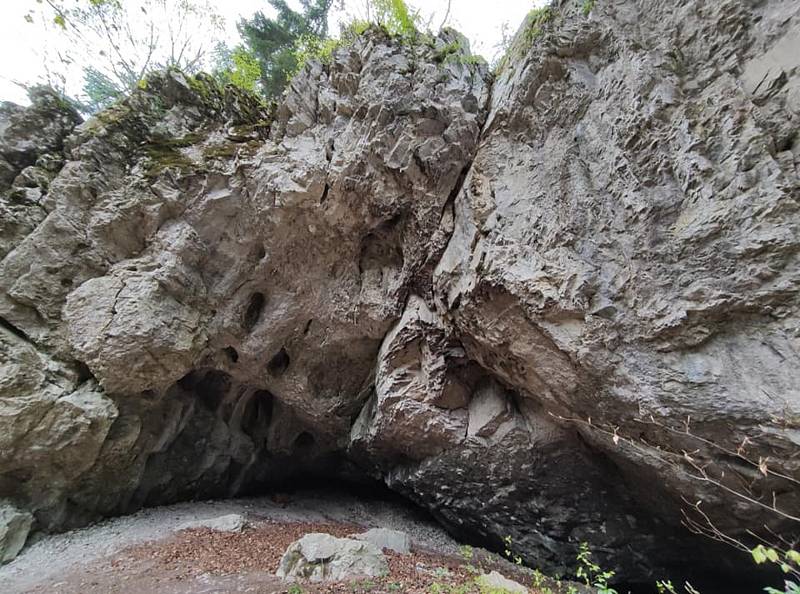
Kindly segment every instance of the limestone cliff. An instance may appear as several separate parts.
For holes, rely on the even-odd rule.
[[[450,31],[430,41],[404,45],[375,29],[336,51],[330,64],[311,63],[297,76],[274,112],[243,92],[174,72],[152,77],[145,88],[77,127],[78,116],[44,91],[25,109],[5,105],[0,112],[0,497],[18,525],[53,531],[147,505],[187,498],[236,495],[299,476],[376,477],[428,509],[462,537],[497,545],[508,535],[526,561],[551,571],[570,569],[578,543],[587,540],[606,564],[631,581],[690,565],[733,572],[736,564],[681,524],[687,517],[705,527],[696,502],[718,530],[735,537],[763,527],[797,537],[800,394],[798,207],[800,196],[800,6],[785,0],[710,3],[649,0],[570,1],[528,19],[496,76],[467,56],[466,43]]]

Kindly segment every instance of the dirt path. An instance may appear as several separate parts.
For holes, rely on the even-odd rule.
[[[77,531],[45,537],[26,548],[16,560],[0,568],[0,590],[3,594],[30,593],[87,594],[118,593],[156,594],[250,592],[269,594],[287,591],[287,584],[273,576],[280,555],[290,542],[308,532],[323,531],[343,535],[357,528],[384,527],[406,531],[417,546],[442,558],[420,559],[418,555],[399,560],[390,558],[394,576],[405,576],[411,580],[418,574],[424,575],[427,565],[445,564],[457,555],[458,545],[439,527],[412,507],[396,501],[363,500],[341,493],[326,493],[323,497],[318,492],[296,494],[278,503],[269,498],[262,498],[181,504],[144,510],[134,515],[111,519]],[[247,517],[254,527],[240,534],[217,533],[209,530],[178,531],[187,522],[211,518],[238,512]],[[347,590],[325,589],[320,591],[359,591],[352,583]],[[414,591],[410,582],[405,591]]]

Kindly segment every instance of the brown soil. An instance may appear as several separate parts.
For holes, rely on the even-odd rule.
[[[464,594],[478,591],[473,582],[473,571],[465,560],[415,549],[407,556],[386,551],[391,575],[381,578],[367,578],[321,584],[306,582],[293,583],[274,577],[281,556],[289,544],[310,532],[325,532],[339,537],[363,530],[359,526],[337,523],[284,523],[262,522],[239,533],[226,533],[205,529],[184,530],[169,538],[129,548],[109,558],[96,562],[28,591],[32,593],[87,594],[163,594],[249,592],[261,594],[325,594],[332,593],[367,594],[422,593]],[[499,568],[497,560],[487,557],[471,562],[486,571],[497,568],[508,577],[525,584],[531,584],[531,575],[522,571],[515,571],[506,564]]]

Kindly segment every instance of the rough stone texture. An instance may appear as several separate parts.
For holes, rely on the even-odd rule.
[[[24,545],[28,535],[33,519],[32,514],[18,509],[6,502],[0,501],[0,564],[7,562],[15,558]]]
[[[78,127],[66,140],[54,133],[64,153],[48,161],[32,155],[28,162],[58,174],[46,180],[36,171],[14,172],[14,183],[39,184],[36,188],[14,186],[1,195],[0,342],[3,365],[0,438],[0,492],[36,515],[35,529],[54,530],[79,525],[101,514],[123,513],[145,505],[190,498],[231,496],[306,473],[364,477],[344,455],[352,423],[370,394],[374,363],[384,335],[401,314],[411,285],[430,292],[432,271],[452,229],[452,200],[477,145],[489,92],[486,66],[436,61],[449,36],[409,48],[375,30],[338,51],[331,65],[312,64],[296,78],[277,111],[234,88],[221,89],[207,77],[187,77],[175,71],[151,77],[145,87]],[[46,106],[36,96],[31,108],[8,108],[6,131],[34,129]],[[0,154],[19,154],[16,146],[54,148],[32,136],[28,145],[7,133]],[[37,203],[21,216],[18,211],[31,190]]]
[[[513,580],[507,578],[495,570],[489,573],[481,575],[476,578],[478,585],[492,592],[515,594],[526,594],[530,591],[526,587]]]
[[[59,529],[144,505],[195,497],[229,496],[306,474],[380,479],[428,509],[456,535],[500,548],[507,535],[524,560],[550,571],[572,570],[579,541],[589,541],[599,562],[630,581],[680,571],[740,573],[745,565],[680,525],[697,501],[717,528],[736,538],[765,527],[791,539],[799,536],[790,512],[799,508],[800,348],[798,326],[800,152],[799,6],[786,0],[737,2],[598,0],[586,15],[581,1],[556,4],[547,23],[525,22],[496,78],[453,48],[454,33],[405,45],[375,30],[336,51],[330,65],[308,64],[274,111],[235,89],[219,89],[210,79],[167,72],[63,138],[73,113],[53,112],[54,142],[19,137],[50,108],[45,97],[28,109],[4,106],[1,149],[0,238],[0,364],[0,494],[35,515],[35,529]]]
[[[367,541],[373,544],[380,549],[388,549],[401,554],[408,554],[411,549],[411,545],[409,537],[407,533],[401,531],[383,528],[373,528],[361,534],[349,535],[354,539]]]
[[[242,531],[247,524],[245,517],[240,514],[227,514],[221,516],[188,522],[180,525],[179,530],[205,528],[217,531],[226,532],[232,532],[237,533]]]
[[[312,533],[305,536],[288,547],[281,560],[276,574],[280,577],[296,577],[308,579],[312,581],[340,581],[360,577],[380,577],[388,574],[388,565],[385,557],[379,548],[372,543],[353,539],[339,538],[323,533]]]
[[[643,554],[672,538],[682,508],[698,500],[720,530],[741,537],[745,528],[767,524],[796,537],[797,525],[724,490],[728,487],[760,500],[786,511],[800,508],[798,485],[776,475],[798,476],[799,349],[797,312],[800,130],[798,54],[786,50],[795,43],[800,25],[798,5],[784,2],[720,3],[601,2],[585,17],[575,3],[561,3],[551,21],[532,34],[527,23],[495,85],[482,142],[455,206],[455,230],[435,273],[436,310],[462,344],[467,358],[510,389],[513,406],[475,390],[469,406],[468,437],[505,427],[512,408],[525,419],[522,440],[502,442],[506,471],[494,474],[476,460],[457,467],[450,450],[417,466],[394,468],[389,478],[454,522],[472,522],[476,530],[496,522],[495,535],[510,534],[521,551],[548,550],[556,564],[579,539],[615,548],[617,569],[636,576]],[[545,484],[524,485],[541,471],[536,458],[554,445],[573,449],[594,468],[608,468],[598,484],[572,462],[559,469],[543,468]],[[577,490],[588,489],[574,522],[551,512],[563,499],[558,474]],[[713,459],[711,473],[724,487],[697,479],[693,467],[673,461],[691,451],[701,467]],[[772,474],[760,476],[757,462],[768,457]],[[734,455],[683,434],[688,429]],[[515,479],[516,460],[531,467]],[[462,487],[479,481],[490,484],[474,491]],[[453,478],[443,490],[444,468]],[[481,448],[469,447],[469,456],[480,456]]]

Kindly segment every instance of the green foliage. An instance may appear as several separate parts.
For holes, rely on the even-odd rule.
[[[222,19],[207,0],[46,0],[37,0],[37,7],[24,15],[27,22],[41,24],[47,32],[42,49],[49,84],[66,92],[67,81],[77,79],[78,73],[83,75],[82,95],[79,102],[84,113],[96,111],[129,94],[151,72],[174,67],[192,75],[205,67],[205,58],[216,34],[222,31]],[[55,48],[49,46],[57,40]]]
[[[294,56],[297,64],[295,73],[300,71],[310,60],[314,59],[318,60],[324,64],[329,64],[332,60],[334,50],[342,44],[338,39],[328,38],[323,39],[313,35],[304,35],[298,41],[294,50]]]
[[[431,594],[467,594],[472,591],[472,586],[469,584],[444,584],[440,582],[435,582],[429,586],[428,591]]]
[[[415,38],[418,33],[418,29],[417,25],[419,18],[418,12],[412,13],[404,0],[370,0],[371,8],[374,15],[375,22],[384,29],[391,35],[411,39]]]
[[[123,95],[123,90],[112,80],[105,74],[92,66],[87,66],[84,70],[84,82],[83,89],[87,99],[84,103],[85,107],[82,111],[93,113],[103,108],[107,107]]]
[[[239,22],[238,27],[248,49],[260,64],[260,81],[263,92],[269,97],[277,97],[282,93],[291,77],[298,69],[298,46],[307,44],[309,38],[325,39],[327,34],[327,15],[333,0],[301,0],[302,10],[298,12],[290,8],[286,0],[269,0],[270,5],[276,10],[277,14],[275,18],[269,18],[259,11],[250,19],[244,19]]]
[[[469,65],[475,65],[486,62],[481,56],[470,54],[467,49],[462,45],[460,41],[456,40],[445,45],[435,51],[433,57],[435,62],[444,63],[451,63]]]
[[[459,553],[462,558],[466,561],[472,561],[474,556],[474,550],[472,546],[468,545],[461,545],[459,548]]]
[[[302,587],[297,584],[292,584],[288,587],[287,592],[287,594],[304,594],[304,589],[303,591]]]
[[[341,39],[344,41],[352,41],[357,37],[364,34],[372,25],[368,20],[354,20],[343,28],[341,34]]]
[[[518,565],[522,565],[522,558],[518,555],[513,552],[512,545],[512,537],[508,534],[503,540],[505,546],[504,551],[505,556],[516,564]]]
[[[525,32],[525,39],[528,46],[540,35],[544,26],[554,17],[555,13],[553,9],[549,6],[544,6],[546,7],[537,8],[530,11],[527,18],[528,22]]]
[[[800,580],[800,552],[792,549],[783,552],[771,547],[766,547],[763,545],[759,545],[751,550],[751,554],[756,564],[762,564],[769,563],[779,566],[781,570],[784,574],[791,575],[793,579],[789,579],[785,580],[783,590],[770,587],[763,588],[767,594],[800,594],[800,582],[794,580]]]
[[[678,594],[674,586],[670,580],[663,581],[659,580],[656,584],[658,594]]]
[[[596,0],[584,0],[583,4],[582,5],[582,12],[584,16],[588,16],[591,12],[595,6]]]
[[[577,557],[578,565],[576,572],[577,577],[584,581],[585,584],[596,589],[598,594],[618,594],[616,590],[610,587],[608,583],[616,573],[612,571],[603,571],[600,566],[593,561],[591,552],[587,543],[583,542],[580,545]]]
[[[511,62],[513,56],[517,56],[525,54],[531,47],[535,40],[541,35],[546,24],[553,20],[557,14],[555,9],[551,5],[533,9],[528,14],[526,18],[526,25],[522,33],[514,37],[510,42],[506,41],[503,45],[506,47],[506,51],[496,64],[494,68],[495,75],[501,73]]]
[[[256,92],[258,83],[261,77],[261,69],[260,62],[250,50],[241,44],[237,46],[231,51],[225,45],[220,44],[216,51],[216,65],[214,69],[214,77],[223,84],[230,84],[251,92]]]

